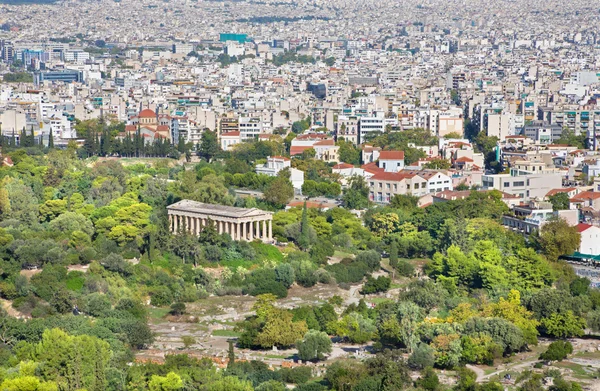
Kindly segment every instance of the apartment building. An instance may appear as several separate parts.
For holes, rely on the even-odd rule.
[[[530,124],[525,126],[523,130],[523,134],[528,138],[533,140],[537,144],[552,144],[560,139],[563,131],[562,127],[557,124],[551,124],[547,122],[543,121],[534,121]]]
[[[428,194],[453,189],[451,178],[443,173],[435,171],[411,171],[389,172],[382,171],[376,173],[368,179],[370,200],[379,203],[389,203],[391,199],[395,195],[410,195],[419,197]]]
[[[541,173],[521,175],[515,170],[511,170],[510,174],[482,175],[482,187],[485,189],[494,189],[518,196],[524,200],[537,199],[543,199],[550,190],[562,187],[562,181],[563,175],[559,173]]]

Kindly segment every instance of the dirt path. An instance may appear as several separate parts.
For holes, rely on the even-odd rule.
[[[2,307],[7,313],[9,315],[19,319],[28,318],[30,318],[12,307],[12,303],[9,301],[4,299],[0,299],[0,303]]]

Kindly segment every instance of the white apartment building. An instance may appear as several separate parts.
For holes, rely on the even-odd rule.
[[[539,173],[535,174],[517,175],[516,170],[511,170],[511,174],[482,175],[482,187],[489,190],[494,189],[518,196],[526,201],[532,199],[543,199],[550,190],[562,187],[562,174],[558,173]]]
[[[244,140],[257,138],[259,134],[261,134],[263,129],[261,119],[256,117],[239,117],[239,129],[241,137]]]

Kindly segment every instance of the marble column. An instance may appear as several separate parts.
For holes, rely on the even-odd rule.
[[[264,242],[267,238],[267,233],[266,224],[266,220],[263,220],[262,223],[262,236],[261,238]]]
[[[169,230],[172,234],[173,230],[173,221],[172,216],[170,213],[168,216]]]
[[[271,241],[272,241],[272,220],[269,220],[268,223],[268,240]]]
[[[174,219],[174,223],[173,232],[176,233],[178,232],[179,226],[179,216],[177,215],[173,215]]]
[[[250,221],[252,222],[249,222],[249,237],[249,241],[252,241],[254,238],[254,222]]]

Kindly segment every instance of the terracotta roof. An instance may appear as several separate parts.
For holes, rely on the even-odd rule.
[[[148,109],[144,109],[138,114],[138,118],[156,118],[156,113],[152,110]]]
[[[381,151],[379,156],[379,160],[403,160],[404,158],[404,151]]]
[[[416,174],[405,173],[401,172],[379,172],[374,174],[371,178],[372,180],[395,181],[399,182],[406,179],[414,177]]]
[[[229,132],[223,133],[222,132],[221,137],[238,137],[240,136],[240,132],[238,131],[231,131],[233,132]]]
[[[593,226],[588,224],[582,223],[581,223],[577,225],[577,229],[579,233],[583,232],[592,227]]]
[[[377,173],[385,171],[381,168],[379,168],[375,162],[370,162],[372,163],[365,164],[361,166],[362,169],[370,173],[376,174],[374,173]]]
[[[301,140],[321,139],[319,140],[328,139],[328,136],[324,134],[314,133],[310,133],[308,134],[302,134],[297,136],[296,139]]]
[[[270,159],[274,159],[287,161],[291,160],[289,158],[281,156],[271,156]]]
[[[161,131],[168,131],[170,130],[169,126],[165,125],[160,125],[158,126],[157,126],[156,130],[160,132]]]
[[[314,146],[334,146],[335,144],[334,140],[323,140],[315,143]]]
[[[465,156],[462,157],[457,159],[456,158],[455,162],[474,162],[474,160]]]
[[[568,193],[577,189],[573,187],[569,187],[571,188],[565,188],[553,189],[549,191],[546,195],[546,197],[552,196],[557,194],[560,193]]]
[[[600,198],[600,192],[585,191],[585,192],[580,193],[571,198],[570,202],[582,202],[590,200],[595,200]]]
[[[332,167],[332,169],[346,169],[353,168],[355,167],[351,164],[345,163],[339,163]]]
[[[303,152],[304,151],[308,149],[312,149],[312,146],[291,146],[290,151],[290,155],[292,156],[302,154]]]

